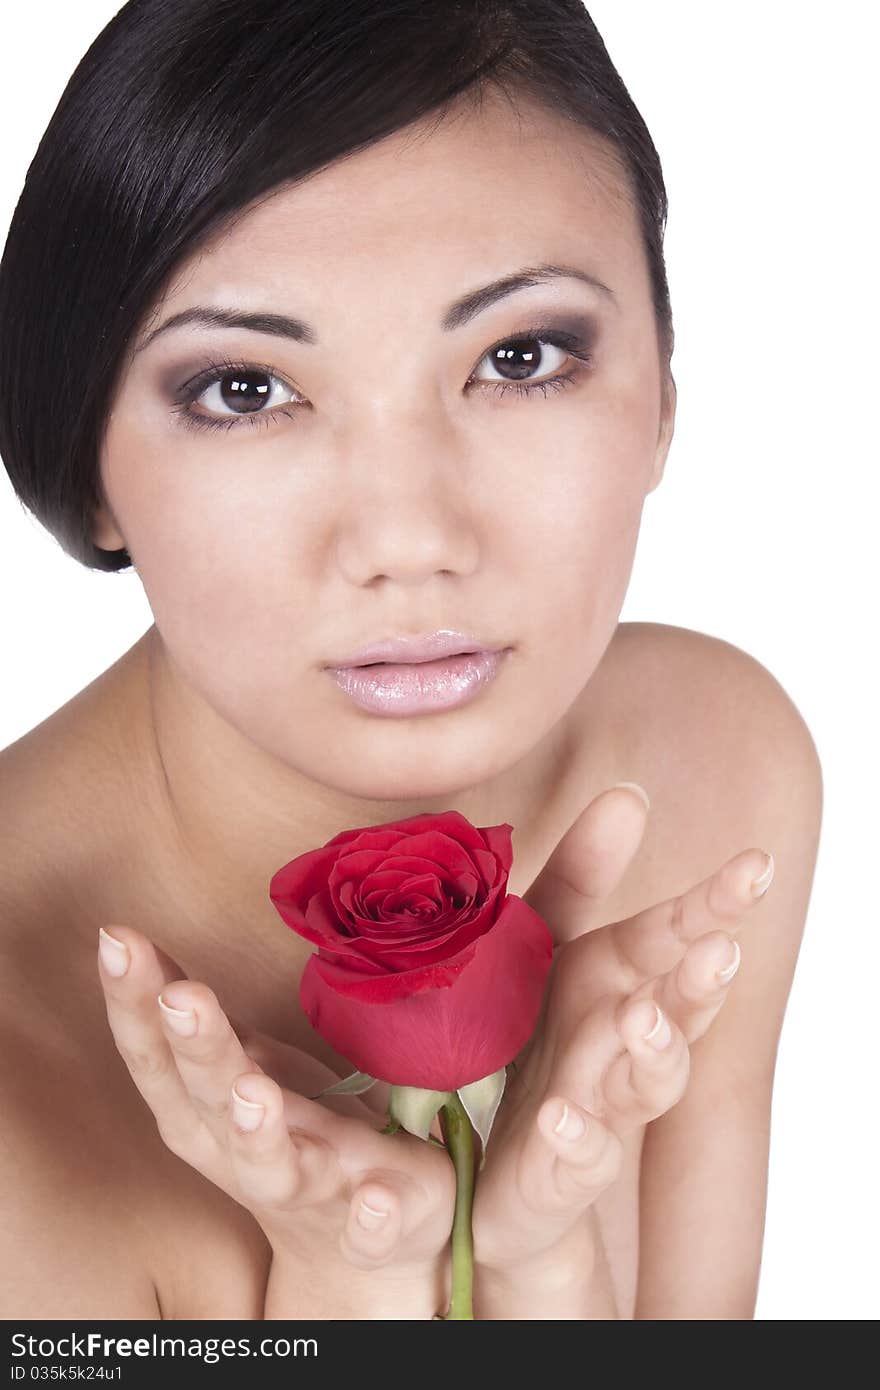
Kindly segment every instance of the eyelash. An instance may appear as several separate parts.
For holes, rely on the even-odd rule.
[[[244,413],[223,418],[213,418],[197,414],[191,407],[194,401],[206,390],[229,372],[259,372],[280,381],[285,381],[275,370],[266,364],[221,359],[209,362],[200,373],[180,388],[174,402],[173,409],[186,427],[229,430],[243,424],[266,427],[279,416],[290,418],[302,408],[300,403],[292,402],[268,411]],[[540,390],[546,400],[547,389],[561,390],[572,384],[592,362],[589,344],[576,335],[548,327],[536,327],[505,338],[484,353],[478,365],[499,348],[516,343],[537,342],[557,347],[576,359],[578,364],[572,370],[535,382],[477,381],[476,386],[502,396],[513,389],[519,397],[529,397]]]

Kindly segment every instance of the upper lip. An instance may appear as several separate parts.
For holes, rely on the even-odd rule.
[[[333,669],[365,665],[379,662],[409,664],[421,664],[456,654],[503,650],[503,645],[491,645],[456,630],[442,629],[428,635],[410,636],[398,636],[381,641],[337,662],[329,663]]]

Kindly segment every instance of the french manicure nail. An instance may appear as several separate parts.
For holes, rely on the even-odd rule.
[[[109,934],[101,927],[99,931],[99,950],[101,961],[107,973],[114,977],[119,978],[125,975],[130,965],[130,954],[126,945]]]
[[[565,1140],[575,1140],[585,1133],[586,1125],[582,1115],[564,1102],[561,1116],[553,1128],[555,1133]]]
[[[249,1101],[240,1096],[233,1083],[231,1090],[233,1119],[241,1129],[251,1132],[257,1129],[262,1122],[265,1114],[265,1106],[260,1103]]]
[[[767,856],[767,864],[764,870],[758,877],[754,879],[751,885],[752,896],[757,899],[763,895],[768,889],[773,879],[775,867],[773,855],[768,853]]]
[[[376,1228],[387,1218],[388,1212],[373,1207],[361,1200],[357,1209],[356,1218],[358,1222],[364,1229],[371,1230]]]
[[[670,1044],[672,1036],[671,1029],[668,1021],[655,1001],[654,1005],[656,1012],[656,1021],[650,1032],[645,1035],[645,1041],[649,1042],[656,1050],[663,1050]]]
[[[650,809],[650,800],[646,791],[641,785],[635,782],[627,781],[616,783],[614,789],[621,788],[627,788],[632,790],[643,799],[647,809]]]
[[[718,980],[723,983],[729,982],[736,973],[740,965],[741,959],[741,951],[738,941],[732,941],[733,955],[730,964],[723,969],[716,972]]]
[[[195,1013],[192,1009],[180,1010],[167,1005],[159,993],[157,1000],[170,1028],[180,1036],[189,1037],[194,1036],[198,1029],[198,1021]]]

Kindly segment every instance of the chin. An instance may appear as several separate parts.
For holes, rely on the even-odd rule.
[[[448,810],[450,800],[486,781],[507,766],[505,759],[497,766],[489,766],[484,757],[478,764],[468,755],[456,760],[460,767],[446,763],[426,769],[425,759],[402,755],[397,767],[388,762],[366,757],[358,759],[356,768],[352,758],[346,758],[338,768],[325,766],[315,780],[338,793],[369,802],[413,803],[412,813]]]

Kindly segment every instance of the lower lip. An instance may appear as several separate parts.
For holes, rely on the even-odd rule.
[[[404,716],[458,707],[468,702],[493,681],[509,648],[500,651],[462,654],[425,663],[388,664],[330,669],[339,686],[362,708],[372,713],[388,716]]]

